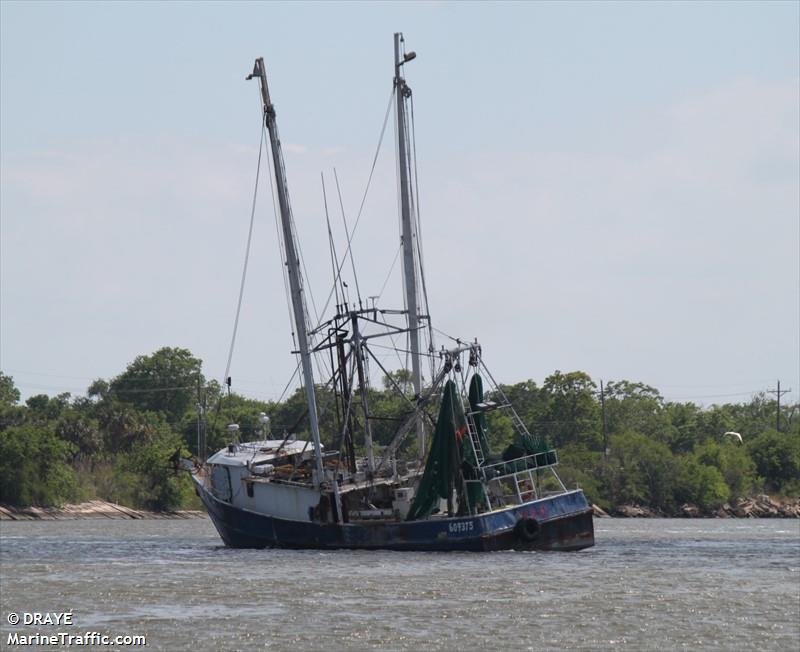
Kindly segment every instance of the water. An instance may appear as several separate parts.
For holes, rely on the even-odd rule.
[[[209,520],[97,521],[3,522],[0,526],[0,649],[38,649],[6,646],[8,633],[102,632],[114,635],[147,635],[148,650],[228,651],[233,650],[582,650],[800,650],[800,522],[792,520],[595,520],[597,547],[577,553],[442,553],[271,551],[234,550],[223,547]],[[73,627],[12,626],[7,623],[8,612],[58,612],[73,610]]]

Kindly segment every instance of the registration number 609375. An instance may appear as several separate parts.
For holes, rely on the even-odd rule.
[[[449,533],[461,533],[473,531],[474,527],[474,524],[471,520],[466,522],[455,522],[449,524]]]

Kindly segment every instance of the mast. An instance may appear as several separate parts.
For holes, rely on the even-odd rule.
[[[270,99],[263,57],[255,60],[254,72],[246,78],[258,77],[260,81],[265,123],[269,133],[280,212],[281,223],[294,319],[295,331],[297,335],[312,438],[315,450],[316,476],[314,482],[317,487],[324,478],[318,418],[314,386],[314,379],[308,340],[308,332],[299,259],[292,227],[292,220],[284,165],[280,141],[278,136],[275,109]]]
[[[369,409],[367,399],[367,385],[364,370],[362,341],[358,323],[358,316],[354,310],[351,314],[351,320],[353,332],[353,341],[360,392],[361,401],[364,418],[365,444],[367,454],[368,476],[371,481],[375,469],[375,464],[373,442],[371,430]]]
[[[401,66],[416,57],[414,51],[401,56],[400,45],[403,40],[402,33],[394,33],[395,74],[394,80],[397,105],[397,125],[400,180],[400,189],[404,277],[412,369],[412,382],[416,400],[421,396],[421,375],[419,349],[419,317],[417,301],[417,277],[416,234],[411,215],[411,197],[408,162],[409,145],[406,130],[405,99],[411,95],[411,91],[401,73]],[[424,425],[420,414],[416,413],[416,426],[419,456],[424,458],[425,448]]]

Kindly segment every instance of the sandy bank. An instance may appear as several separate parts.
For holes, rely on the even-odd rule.
[[[195,511],[155,512],[135,509],[100,500],[96,500],[72,505],[65,505],[59,508],[51,507],[14,507],[0,503],[0,521],[9,520],[55,520],[97,518],[124,519],[175,519],[206,518],[205,512]]]
[[[645,506],[633,505],[621,505],[614,508],[608,513],[594,504],[594,517],[649,518],[800,518],[800,498],[779,498],[760,495],[758,496],[739,499],[732,504],[726,504],[714,511],[705,511],[694,505],[683,505],[675,513],[663,513]],[[16,507],[0,503],[0,521],[21,520],[54,520],[99,518],[122,519],[177,519],[208,518],[205,512],[188,510],[168,512],[156,512],[131,508],[105,501],[97,500],[71,505],[65,505],[61,507]]]
[[[667,513],[644,506],[636,505],[620,505],[615,507],[607,513],[597,506],[593,505],[595,517],[653,518],[800,518],[800,498],[781,498],[762,495],[751,497],[740,498],[731,504],[727,503],[715,510],[705,510],[695,505],[685,504],[673,512]]]

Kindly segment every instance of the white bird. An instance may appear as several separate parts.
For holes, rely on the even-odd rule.
[[[726,431],[723,436],[730,436],[734,438],[738,439],[739,443],[743,443],[742,437],[740,433],[732,431]]]

